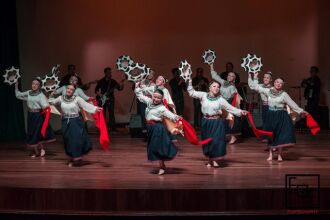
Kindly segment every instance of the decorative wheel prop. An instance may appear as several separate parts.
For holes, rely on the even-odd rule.
[[[49,75],[46,75],[42,80],[42,86],[41,88],[47,92],[48,94],[48,92],[52,92],[56,90],[59,86],[60,81],[59,80],[57,74],[53,74]]]
[[[132,60],[130,56],[126,55],[123,55],[118,58],[116,63],[117,69],[125,72],[127,71],[129,66],[133,65],[134,61]]]
[[[52,71],[51,72],[53,76],[54,74],[58,76],[60,73],[60,64],[57,64],[52,67]]]
[[[191,65],[186,61],[188,60],[183,60],[185,61],[181,61],[179,66],[180,76],[186,81],[190,79],[191,79],[192,72],[191,67]]]
[[[209,64],[209,65],[214,63],[216,58],[216,54],[215,51],[214,51],[210,49],[209,49],[205,51],[202,57],[204,61],[204,63]]]
[[[145,64],[135,63],[131,64],[133,65],[128,66],[127,71],[125,71],[125,73],[127,76],[127,80],[135,82],[140,81],[146,78],[150,73],[150,68],[148,68]]]
[[[19,69],[17,69],[13,66],[9,69],[5,70],[5,74],[2,76],[5,78],[4,83],[8,83],[10,85],[15,84],[20,77],[21,77]]]
[[[247,56],[242,59],[244,61],[241,63],[241,67],[243,67],[245,71],[247,71],[249,73],[253,73],[260,72],[263,65],[261,61],[261,57],[258,57],[254,54],[247,54]]]

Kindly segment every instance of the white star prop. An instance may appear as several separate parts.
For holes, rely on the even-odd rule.
[[[186,81],[191,79],[192,71],[191,69],[191,65],[186,61],[188,60],[183,60],[185,61],[181,61],[179,66],[180,76]]]
[[[134,62],[131,58],[131,57],[127,55],[124,55],[120,56],[117,60],[116,65],[118,70],[124,71],[124,72],[128,70],[128,67],[132,65]]]
[[[5,72],[6,73],[2,76],[5,78],[4,83],[8,83],[10,85],[15,84],[17,81],[21,76],[18,68],[17,70],[13,65],[10,69],[6,69]]]
[[[253,73],[260,72],[263,65],[261,61],[261,57],[258,57],[254,54],[247,54],[247,56],[242,59],[244,61],[241,63],[241,67],[243,67],[245,71],[247,71],[249,73]]]
[[[204,61],[204,63],[209,64],[210,64],[214,63],[216,58],[216,54],[215,51],[214,51],[210,49],[209,49],[205,51],[202,57]]]
[[[136,63],[131,64],[133,65],[128,66],[127,71],[125,71],[125,73],[127,76],[129,81],[131,81],[135,82],[140,81],[146,78],[150,73],[150,68],[149,68],[144,64]]]
[[[52,74],[50,75],[45,75],[45,76],[42,80],[42,86],[41,88],[47,92],[52,92],[56,90],[59,86],[60,81],[59,80],[57,74]]]

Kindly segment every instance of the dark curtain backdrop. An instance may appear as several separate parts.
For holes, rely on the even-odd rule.
[[[25,138],[25,130],[23,109],[22,102],[15,97],[14,86],[10,86],[3,83],[4,79],[2,75],[5,73],[5,69],[9,68],[12,66],[19,68],[18,38],[17,34],[16,7],[16,0],[0,0],[0,18],[0,66],[0,106],[0,141],[9,140],[19,140]]]

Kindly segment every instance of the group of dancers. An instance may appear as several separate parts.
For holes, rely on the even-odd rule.
[[[33,149],[30,156],[35,157],[45,155],[44,143],[56,140],[50,125],[45,129],[44,123],[51,104],[60,107],[62,118],[62,132],[66,154],[70,157],[68,166],[82,166],[82,157],[92,149],[92,144],[86,131],[80,111],[81,109],[92,114],[96,114],[102,111],[102,108],[92,104],[94,98],[86,95],[78,86],[78,78],[72,75],[68,84],[61,87],[55,91],[47,98],[41,90],[41,82],[39,78],[33,79],[31,89],[25,92],[20,92],[16,83],[16,97],[23,100],[27,101],[28,110],[27,123],[27,145]],[[220,160],[224,159],[226,152],[226,137],[230,136],[229,143],[235,143],[236,135],[240,133],[241,117],[248,115],[248,111],[240,109],[239,98],[235,84],[236,73],[230,72],[226,79],[221,78],[215,70],[214,65],[210,63],[210,71],[213,81],[209,82],[208,92],[194,90],[191,78],[185,81],[189,96],[200,101],[203,116],[201,122],[201,142],[193,141],[194,144],[202,144],[202,151],[207,160],[206,166],[217,168]],[[181,123],[188,124],[181,115],[176,114],[175,107],[169,92],[165,87],[166,80],[164,76],[158,76],[153,83],[154,70],[145,80],[136,82],[134,91],[139,101],[143,104],[147,133],[147,157],[149,161],[159,161],[159,175],[166,173],[165,161],[172,160],[177,155],[177,148],[175,144],[175,136],[181,132],[170,131],[163,123],[165,119],[172,121],[178,128]],[[263,130],[273,134],[263,138],[269,146],[269,152],[268,161],[273,160],[273,153],[278,152],[277,161],[283,161],[282,148],[293,146],[296,142],[293,122],[288,112],[288,108],[304,117],[310,114],[298,106],[283,89],[284,81],[281,77],[275,78],[271,72],[266,72],[263,77],[263,83],[259,83],[258,79],[259,73],[249,74],[248,84],[251,89],[261,94],[262,106]]]

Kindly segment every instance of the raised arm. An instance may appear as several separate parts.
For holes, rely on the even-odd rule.
[[[18,99],[26,101],[28,98],[29,91],[21,92],[18,90],[18,85],[16,82],[15,87],[15,94],[17,99],[18,97]]]
[[[192,80],[189,80],[187,89],[189,96],[193,97],[191,98],[202,99],[205,94],[205,92],[197,91],[193,88],[192,84]]]
[[[255,90],[256,85],[257,85],[259,84],[258,79],[256,74],[255,76],[252,80],[251,74],[249,74],[248,79],[248,84],[251,90]]]
[[[214,68],[213,64],[210,64],[211,73],[212,79],[213,79],[218,82],[222,85],[225,83],[225,80],[221,78],[218,74],[214,69]]]
[[[222,108],[230,113],[231,113],[237,116],[241,116],[243,111],[242,110],[235,107],[228,103],[224,98],[220,98],[219,101],[220,99],[220,103],[222,107]]]
[[[289,105],[289,106],[291,109],[299,114],[300,114],[305,111],[297,105],[286,92],[282,95],[284,96],[284,100],[287,105]]]
[[[142,102],[146,104],[152,103],[152,99],[148,97],[143,94],[143,89],[141,89],[139,85],[141,83],[136,83],[135,85],[135,89],[134,91],[136,95],[140,102]]]
[[[52,93],[55,95],[60,95],[64,94],[65,90],[66,90],[66,86],[61,86],[61,87],[57,89]]]

